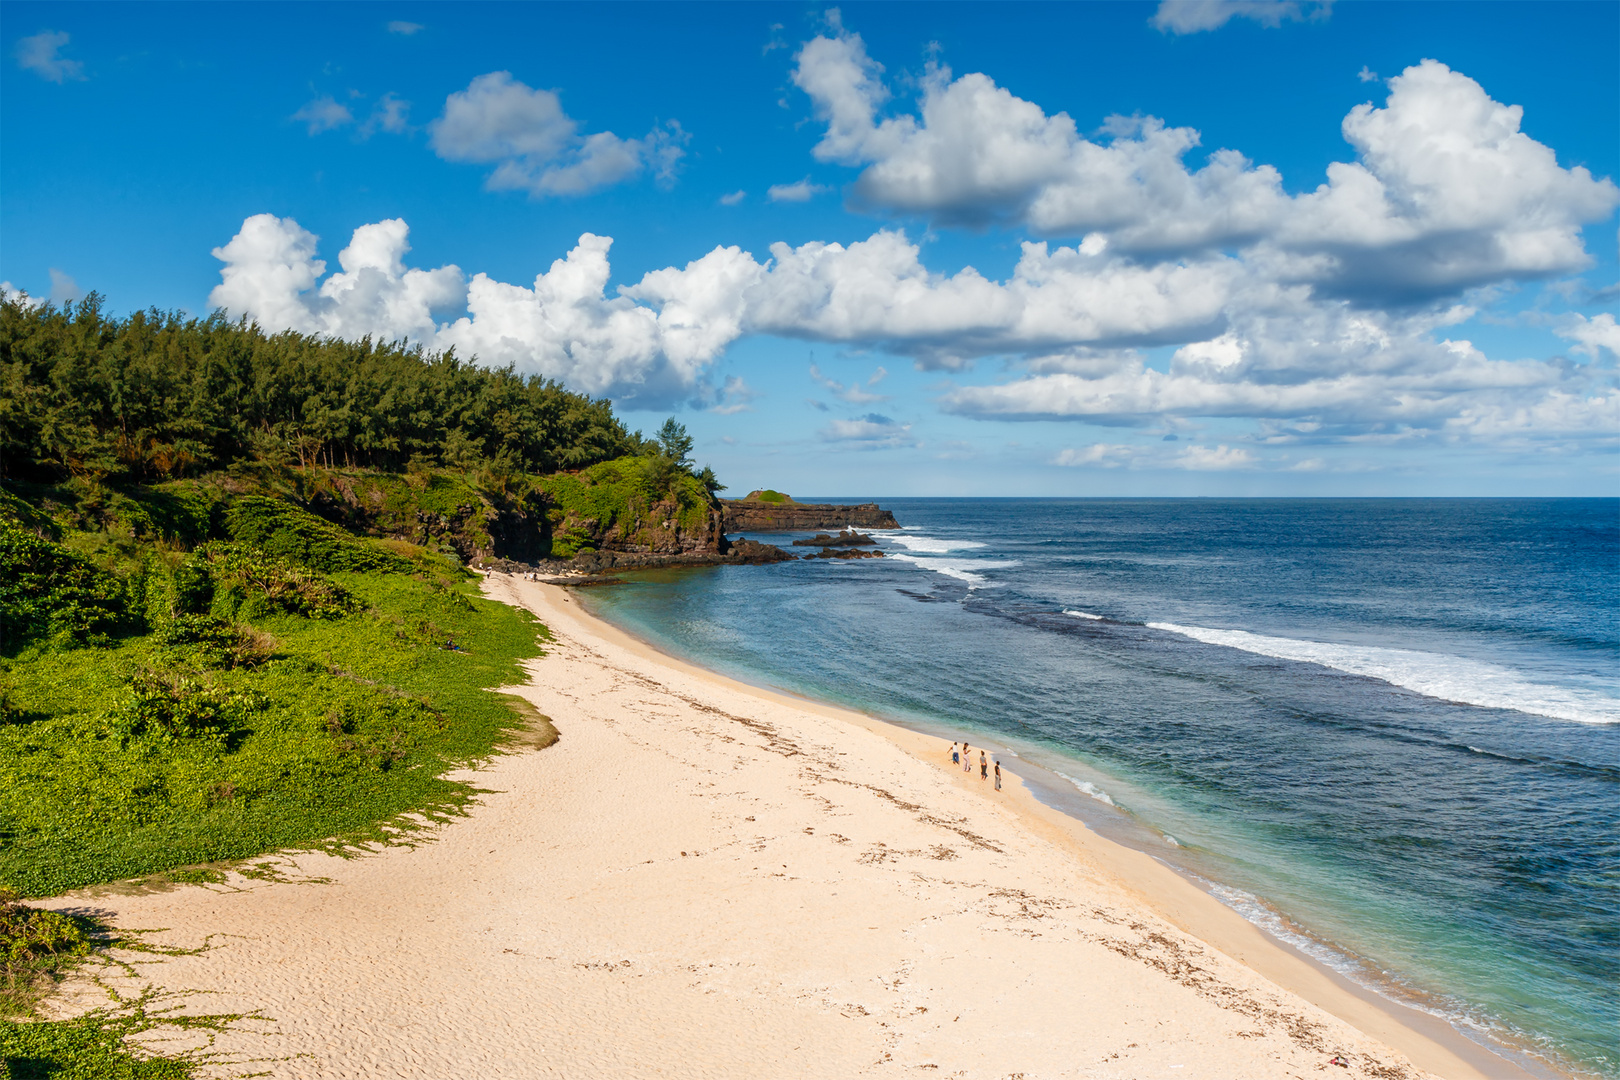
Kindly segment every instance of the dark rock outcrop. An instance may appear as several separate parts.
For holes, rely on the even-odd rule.
[[[723,527],[726,532],[763,532],[808,531],[834,528],[899,529],[899,525],[892,514],[874,503],[850,505],[797,503],[790,500],[780,502],[741,499],[737,500],[720,500],[723,514]]]
[[[871,536],[852,531],[846,530],[835,536],[822,532],[811,538],[792,541],[792,546],[849,547],[872,546],[877,543]]]
[[[746,539],[724,542],[724,551],[652,552],[634,552],[603,550],[583,552],[569,559],[542,559],[531,563],[496,557],[478,557],[471,564],[478,569],[525,576],[533,574],[542,579],[576,582],[599,579],[614,572],[626,570],[717,565],[753,565],[795,560],[796,556],[777,547]]]
[[[802,556],[803,559],[851,559],[882,558],[885,554],[880,550],[862,550],[858,548],[847,548],[836,550],[830,547],[823,547],[819,552]]]
[[[734,561],[751,564],[764,564],[792,560],[796,557],[778,547],[747,539],[739,539],[728,543],[729,554]]]

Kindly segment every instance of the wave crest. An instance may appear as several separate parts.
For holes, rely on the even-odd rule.
[[[1276,658],[1315,664],[1355,675],[1374,678],[1433,698],[1486,708],[1504,709],[1587,724],[1620,724],[1620,701],[1592,691],[1529,681],[1518,672],[1492,664],[1444,654],[1392,648],[1351,645],[1274,637],[1247,632],[1152,622],[1147,626],[1204,642]]]

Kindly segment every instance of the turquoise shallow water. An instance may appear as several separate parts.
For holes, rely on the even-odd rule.
[[[580,593],[591,610],[679,654],[724,672],[1001,747],[1058,773],[1099,819],[1214,882],[1224,900],[1355,977],[1477,1030],[1510,1038],[1566,1069],[1620,1078],[1620,500],[885,500],[907,529],[881,536],[885,560],[803,562],[643,575],[622,585]]]

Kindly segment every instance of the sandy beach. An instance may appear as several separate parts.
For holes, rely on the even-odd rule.
[[[485,592],[534,611],[555,637],[518,692],[555,723],[561,740],[545,750],[517,750],[464,777],[486,792],[468,816],[430,830],[426,841],[349,859],[309,853],[285,856],[281,882],[233,876],[224,884],[138,892],[109,886],[52,900],[52,907],[92,909],[121,927],[163,928],[149,939],[199,952],[144,961],[105,980],[126,995],[152,985],[192,1013],[256,1013],[219,1036],[206,1075],[296,1077],[854,1077],[858,1076],[1279,1078],[1513,1075],[1459,1046],[1437,1023],[1425,1029],[1285,949],[1158,861],[1105,840],[1041,803],[1009,772],[1002,789],[950,765],[946,743],[855,714],[743,685],[665,657],[584,613],[565,589],[491,574]],[[63,1013],[95,1003],[101,990],[80,981],[53,1003]]]

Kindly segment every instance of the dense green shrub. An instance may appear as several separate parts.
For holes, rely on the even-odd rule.
[[[36,961],[52,955],[83,955],[89,951],[91,941],[82,921],[54,911],[31,908],[17,902],[17,895],[0,888],[0,979],[12,978]]]
[[[537,653],[536,625],[526,613],[480,598],[471,576],[441,559],[419,574],[346,574],[328,584],[343,589],[354,610],[335,618],[314,619],[280,609],[227,617],[183,614],[156,620],[152,633],[121,636],[104,648],[25,653],[0,661],[0,690],[7,718],[0,728],[0,881],[34,896],[217,860],[244,858],[281,847],[384,838],[378,827],[400,813],[452,811],[472,796],[469,786],[442,778],[447,769],[487,754],[517,721],[510,707],[485,689],[524,680],[517,661]],[[216,589],[216,610],[239,584],[222,573]],[[251,660],[237,658],[245,636],[257,640]],[[319,577],[284,562],[280,569]]]
[[[232,690],[211,681],[179,672],[150,669],[139,671],[132,680],[128,696],[108,715],[107,733],[124,745],[133,739],[157,740],[190,739],[208,740],[223,747],[232,733],[248,726],[268,702],[262,694],[252,690]]]
[[[7,1017],[32,1015],[39,1000],[54,980],[85,958],[106,928],[88,917],[21,905],[17,893],[0,887],[0,1061],[13,1065],[11,1076],[30,1075],[15,1067],[21,1063],[7,1042]],[[0,1070],[0,1079],[8,1075]]]
[[[19,1022],[0,1020],[0,1060],[12,1063],[9,1072],[0,1072],[0,1080],[190,1080],[197,1075],[197,1063],[191,1060],[131,1053],[125,1038],[157,1023],[143,1027],[92,1017],[60,1022]]]
[[[402,572],[411,570],[409,562],[393,554],[365,544],[343,529],[279,499],[250,495],[234,499],[226,513],[226,528],[237,541],[256,548],[275,558],[292,561],[322,572]]]
[[[234,622],[212,614],[182,614],[158,623],[156,637],[177,654],[204,668],[252,667],[269,660],[275,646],[274,637],[245,624]]]
[[[81,557],[24,529],[17,521],[0,512],[0,654],[8,654],[34,639],[49,638],[65,644],[102,643],[129,615],[128,591],[123,580],[101,571]]]
[[[199,548],[195,554],[207,564],[215,585],[212,591],[212,611],[223,616],[242,615],[249,618],[272,613],[288,613],[319,619],[339,619],[355,609],[357,603],[349,590],[321,573],[246,545],[213,541]],[[391,559],[408,566],[406,561],[390,555]]]

